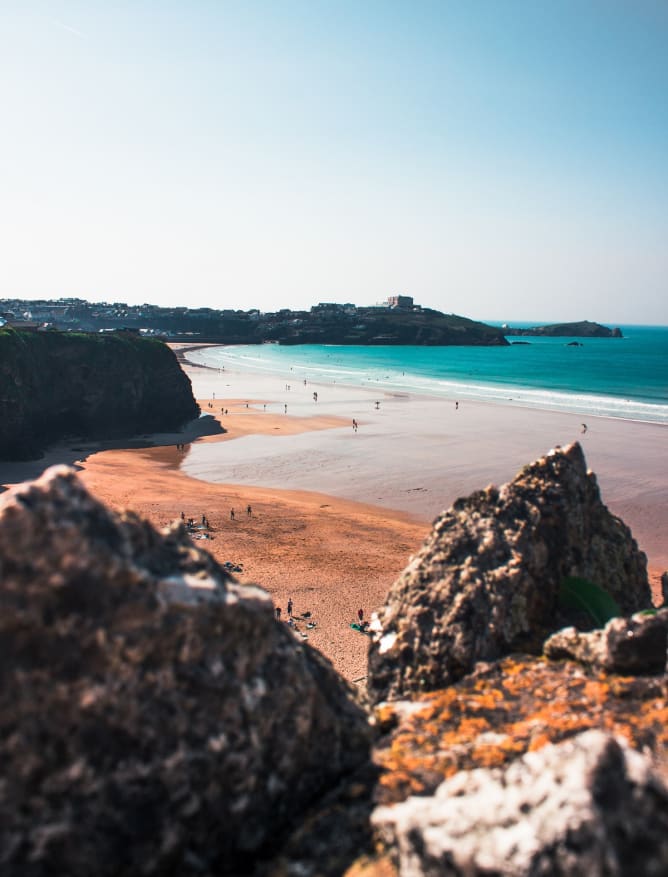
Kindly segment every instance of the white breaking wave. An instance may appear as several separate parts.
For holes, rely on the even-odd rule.
[[[338,363],[306,362],[295,361],[291,367],[287,360],[279,361],[257,355],[262,348],[236,347],[215,347],[188,352],[187,359],[215,368],[231,367],[239,370],[288,375],[297,380],[307,377],[310,381],[333,382],[368,388],[373,387],[389,391],[410,392],[447,398],[494,403],[573,413],[584,416],[600,416],[663,424],[668,424],[668,405],[613,396],[570,392],[506,384],[435,378],[383,369],[377,371],[366,368],[345,367]]]

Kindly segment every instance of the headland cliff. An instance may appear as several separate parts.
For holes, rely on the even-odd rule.
[[[321,303],[306,310],[280,309],[274,312],[203,308],[167,308],[150,305],[134,306],[119,303],[112,305],[96,305],[80,300],[32,302],[21,300],[0,300],[0,316],[17,328],[25,324],[26,313],[31,325],[73,331],[104,332],[126,328],[174,341],[202,342],[224,344],[259,344],[267,342],[290,345],[301,344],[460,346],[508,346],[503,330],[456,314],[448,314],[415,304],[410,296],[396,296],[383,305],[360,307],[353,304]]]
[[[49,332],[23,332],[6,327],[0,330],[0,459],[14,460],[38,457],[50,443],[69,437],[88,439],[108,439],[176,429],[199,414],[188,377],[181,370],[173,352],[161,341],[141,338],[131,333],[107,335]]]

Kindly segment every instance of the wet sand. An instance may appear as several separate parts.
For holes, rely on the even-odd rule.
[[[80,475],[92,492],[114,508],[133,508],[159,526],[165,526],[179,517],[181,512],[198,523],[205,514],[211,528],[204,532],[213,538],[197,542],[213,554],[219,562],[242,566],[242,571],[233,573],[240,581],[259,583],[269,591],[286,618],[287,602],[291,597],[295,616],[310,613],[309,619],[297,619],[298,633],[307,635],[310,643],[321,650],[348,679],[359,680],[365,676],[368,639],[350,627],[361,607],[367,616],[384,601],[388,588],[425,537],[428,526],[405,515],[316,493],[229,485],[209,484],[184,475],[178,468],[182,455],[173,446],[133,451],[106,451],[87,458]],[[315,621],[316,628],[306,627]]]
[[[508,405],[459,401],[416,395],[385,393],[381,390],[312,383],[292,383],[285,389],[289,377],[198,368],[190,370],[198,398],[218,397],[213,410],[228,407],[231,413],[220,421],[237,440],[231,443],[199,441],[184,458],[182,468],[187,475],[212,482],[310,490],[402,511],[429,522],[456,499],[491,483],[500,484],[512,479],[521,467],[556,446],[580,440],[590,469],[596,473],[603,500],[611,511],[624,519],[654,567],[668,569],[668,426],[597,417],[588,418],[587,431],[583,433],[581,416]],[[306,431],[309,422],[322,431],[316,432]],[[247,399],[241,406],[224,400]],[[356,433],[351,426],[353,418],[360,424]]]

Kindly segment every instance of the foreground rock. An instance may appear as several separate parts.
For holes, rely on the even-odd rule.
[[[375,796],[377,803],[397,803],[412,795],[432,795],[441,782],[457,772],[508,765],[515,758],[551,743],[558,743],[584,730],[599,729],[624,736],[634,749],[661,754],[668,745],[668,693],[664,673],[639,677],[618,675],[588,668],[572,661],[550,661],[529,655],[514,655],[492,663],[478,665],[473,673],[445,689],[426,694],[417,699],[386,702],[375,708],[376,719],[384,734],[374,747],[374,761],[382,770]]]
[[[255,856],[271,848],[303,809],[369,756],[368,721],[328,662],[308,647],[297,643],[286,626],[274,621],[272,603],[263,591],[235,583],[206,553],[195,549],[181,526],[162,534],[132,514],[116,515],[94,501],[71,472],[60,467],[0,498],[0,873],[10,875],[171,874],[244,873]]]
[[[372,820],[397,852],[401,877],[509,875],[545,875],[571,877],[603,877],[656,875],[668,872],[668,789],[648,758],[634,751],[622,740],[595,730],[519,758],[506,768],[459,773],[443,783],[432,797],[411,798],[402,804],[377,809]]]
[[[666,668],[666,660],[668,644],[668,608],[648,614],[639,613],[629,618],[615,618],[608,622],[604,628],[588,632],[582,632],[572,627],[566,628],[552,635],[545,643],[544,654],[554,660],[569,658],[589,666],[613,672],[631,675],[664,672]]]
[[[587,472],[582,450],[576,442],[565,449],[557,449],[522,470],[515,479],[500,488],[490,487],[459,501],[436,520],[430,536],[390,591],[379,618],[369,657],[369,692],[374,702],[446,686],[472,670],[476,662],[494,660],[517,649],[540,653],[545,637],[570,622],[586,627],[587,617],[573,616],[559,606],[559,587],[566,577],[579,575],[607,591],[617,602],[623,615],[652,606],[644,553],[640,552],[630,530],[602,504],[594,474]]]

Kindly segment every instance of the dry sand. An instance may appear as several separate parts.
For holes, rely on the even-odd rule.
[[[293,600],[295,614],[310,612],[316,628],[299,621],[300,630],[351,680],[365,676],[367,638],[349,627],[361,607],[367,615],[383,601],[388,588],[426,535],[433,518],[456,499],[486,485],[508,481],[525,464],[557,445],[580,439],[607,506],[626,521],[648,557],[655,589],[660,572],[668,567],[668,484],[667,427],[602,418],[588,418],[588,432],[582,435],[579,416],[508,406],[466,402],[449,400],[295,381],[293,377],[208,369],[184,363],[203,411],[222,423],[226,434],[199,438],[176,451],[177,437],[161,437],[169,446],[94,453],[81,462],[83,480],[95,494],[115,508],[131,507],[162,527],[183,513],[199,521],[204,513],[212,524],[211,540],[199,542],[221,561],[244,565],[237,578],[266,586],[284,613],[288,598]],[[0,469],[0,480],[10,483],[36,474],[20,466]],[[352,428],[353,417],[360,423],[357,433]]]

